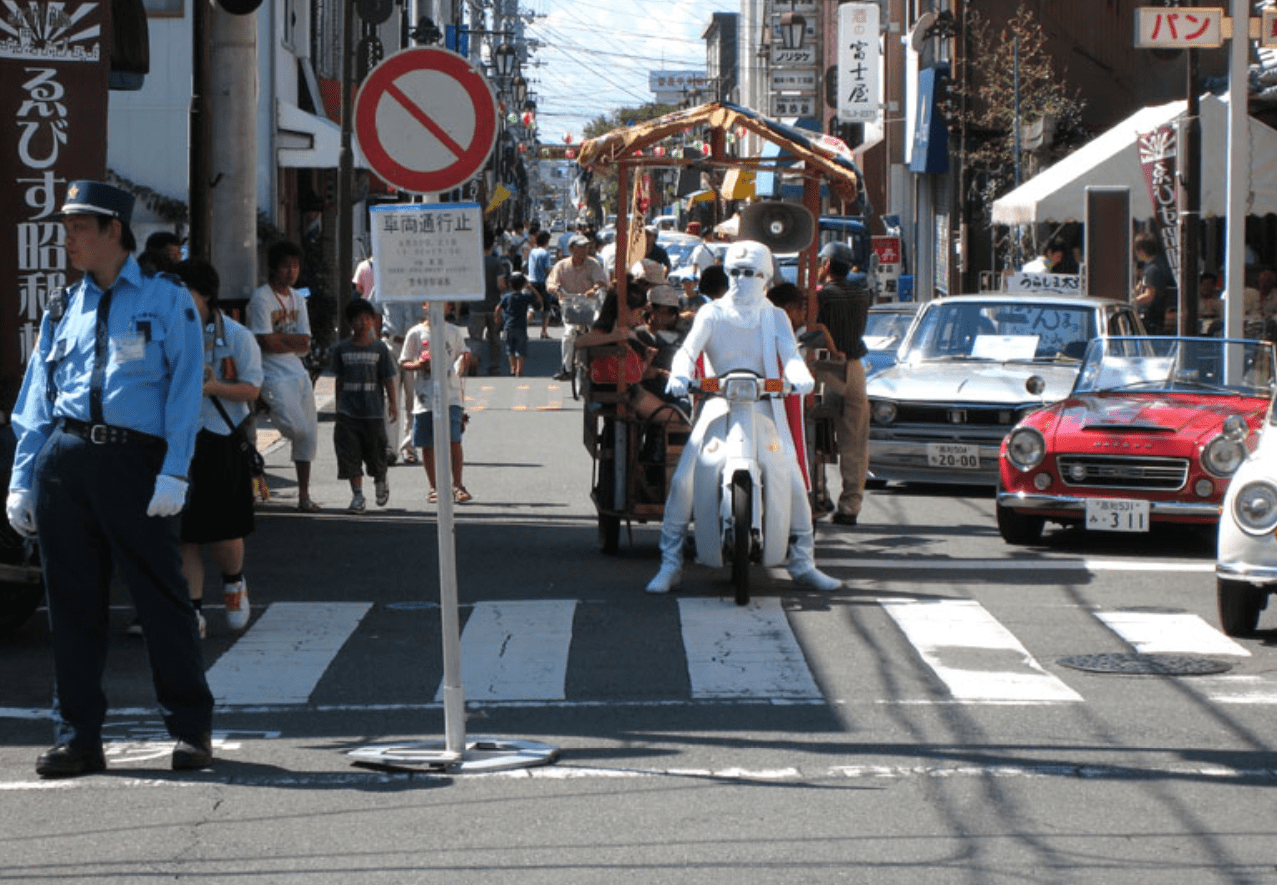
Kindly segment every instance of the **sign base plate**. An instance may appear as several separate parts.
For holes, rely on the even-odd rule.
[[[409,770],[426,770],[452,774],[483,773],[534,767],[551,764],[558,759],[558,748],[551,745],[516,739],[494,738],[471,738],[466,741],[465,748],[461,752],[447,750],[445,741],[424,741],[398,745],[361,747],[348,752],[355,764],[382,769]]]

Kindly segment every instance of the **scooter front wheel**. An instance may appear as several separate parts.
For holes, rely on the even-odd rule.
[[[731,484],[733,527],[731,554],[732,577],[737,605],[747,605],[749,600],[750,563],[753,496],[752,481],[749,473],[742,470],[733,475]]]

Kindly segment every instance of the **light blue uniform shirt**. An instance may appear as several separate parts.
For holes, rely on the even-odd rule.
[[[261,353],[255,337],[247,328],[228,317],[222,316],[222,337],[216,336],[216,323],[206,324],[204,331],[204,351],[206,364],[209,360],[217,380],[242,382],[260,388],[264,378]],[[200,414],[202,428],[222,436],[230,435],[231,430],[209,396],[203,396]],[[218,398],[234,425],[239,425],[249,416],[251,403],[243,401]],[[234,363],[235,379],[227,378],[225,372],[228,357]]]
[[[143,275],[135,259],[129,256],[114,284],[109,319],[109,349],[102,394],[103,422],[164,438],[168,444],[161,472],[185,478],[198,432],[202,392],[203,347],[200,320],[189,291],[171,278]],[[55,329],[47,312],[43,318],[36,352],[31,356],[12,420],[18,440],[9,489],[33,489],[34,461],[52,432],[55,420],[61,416],[90,422],[90,384],[93,368],[97,308],[103,293],[88,274],[69,288],[64,316]],[[47,390],[50,362],[57,363],[53,373],[55,397],[51,402]]]

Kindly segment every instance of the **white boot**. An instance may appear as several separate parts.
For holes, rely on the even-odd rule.
[[[681,581],[682,573],[683,549],[686,526],[667,526],[663,524],[660,537],[661,565],[660,569],[645,588],[648,594],[667,594]]]
[[[789,549],[789,560],[787,568],[792,580],[798,584],[818,590],[828,592],[843,588],[842,582],[822,572],[816,567],[814,559],[814,536],[812,531],[794,533]]]

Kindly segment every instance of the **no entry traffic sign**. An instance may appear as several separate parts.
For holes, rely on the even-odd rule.
[[[497,102],[488,81],[460,55],[437,48],[413,48],[392,55],[373,69],[356,97],[353,126],[361,149],[374,172],[396,188],[417,193],[429,193],[453,189],[475,175],[484,166],[496,142]]]

